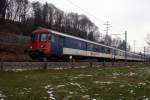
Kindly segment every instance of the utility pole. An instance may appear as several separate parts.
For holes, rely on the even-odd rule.
[[[125,31],[125,65],[127,62],[127,31]]]
[[[144,62],[146,62],[146,47],[144,45]]]
[[[134,39],[134,54],[135,52],[135,43],[136,41]]]
[[[109,25],[110,26],[111,25],[109,21],[107,21],[106,24],[103,24],[106,26],[106,30],[103,30],[107,32],[105,33],[108,34],[108,32],[110,29]]]

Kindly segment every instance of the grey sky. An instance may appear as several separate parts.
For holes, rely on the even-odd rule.
[[[105,27],[103,24],[108,20],[111,24],[111,28],[110,29],[109,34],[118,34],[123,33],[126,29],[128,33],[128,41],[131,45],[133,49],[133,41],[136,40],[136,50],[142,50],[142,48],[145,44],[146,46],[145,39],[148,33],[150,33],[150,15],[149,11],[150,7],[150,0],[37,0],[43,2],[48,1],[46,2],[52,3],[57,7],[66,12],[76,12],[80,14],[84,14],[88,16],[99,28],[100,32],[104,33]],[[85,11],[83,11],[70,3],[67,1],[70,1],[74,3],[76,5],[85,10]],[[123,36],[118,36],[123,38],[125,37]],[[89,13],[84,12],[86,11]],[[34,0],[30,0],[32,1]]]

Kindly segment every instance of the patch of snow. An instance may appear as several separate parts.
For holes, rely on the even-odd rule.
[[[85,75],[90,77],[94,75]]]
[[[71,91],[69,91],[69,95],[70,93],[71,95],[75,93]]]
[[[25,71],[27,69],[14,69],[11,71],[18,72]]]
[[[25,93],[26,92],[22,91],[18,94],[24,95]]]
[[[70,82],[68,83],[75,86],[79,86],[77,87],[82,88],[80,84],[79,83],[75,83]]]
[[[114,76],[112,78],[116,79],[118,77]]]
[[[128,76],[132,76],[136,75],[136,73],[130,72],[128,75]]]
[[[52,89],[51,85],[44,86],[44,88],[48,90],[46,91],[49,95],[50,100],[56,100],[56,98],[54,96],[53,91],[53,87]]]
[[[64,100],[71,100],[69,99],[73,96],[69,95],[66,95],[68,96],[63,99]]]
[[[57,88],[60,88],[66,86],[64,85],[57,85]]]
[[[134,91],[132,90],[130,90],[130,92],[132,95]]]
[[[149,100],[149,98],[145,97],[147,98],[141,99],[144,100]]]
[[[118,87],[122,88],[126,86],[125,85],[121,85]]]
[[[2,91],[0,91],[0,100],[4,100],[4,98],[6,97],[3,93],[2,95]]]
[[[107,85],[112,84],[116,82],[106,81],[95,81],[92,83],[99,84],[109,84]]]
[[[115,82],[105,81],[107,82],[100,82],[100,84],[111,84]]]
[[[48,85],[43,87],[46,89],[49,89],[51,86],[52,85]]]
[[[103,69],[97,69],[101,71]]]
[[[48,90],[47,93],[49,94],[49,98],[52,100],[56,100],[56,99],[53,94],[53,91],[52,90]]]
[[[80,77],[75,77],[77,76],[73,77],[73,79],[78,79]]]
[[[98,84],[101,82],[99,81],[95,81],[92,83]]]
[[[94,75],[91,75],[79,74],[78,77],[85,77],[87,76],[90,77]]]
[[[60,67],[58,68],[54,68],[54,70],[61,70],[65,69]]]
[[[83,77],[85,75],[83,74],[79,74],[78,77]]]
[[[86,66],[79,66],[82,68],[86,68]]]
[[[99,96],[99,94],[94,94],[95,96]]]
[[[111,74],[114,76],[120,76],[120,73],[115,72]]]
[[[147,84],[143,82],[139,82],[141,83],[138,83],[138,85],[142,85],[145,86]]]
[[[85,95],[81,97],[85,98],[90,99],[90,96],[88,95]]]

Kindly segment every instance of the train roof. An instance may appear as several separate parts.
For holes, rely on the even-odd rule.
[[[84,39],[74,36],[73,36],[60,32],[50,29],[42,28],[40,28],[32,32],[32,34],[37,34],[42,32],[43,33],[51,32],[51,33],[59,35],[65,37],[67,37],[75,39],[86,42],[91,43],[97,45],[102,46],[113,49],[118,50],[125,53],[125,51],[117,48],[115,48],[111,46],[109,46],[95,42],[88,40]],[[139,54],[130,52],[127,51],[127,53],[135,55],[140,56]]]
[[[53,31],[50,29],[43,28],[39,28],[35,30],[31,33],[33,34],[46,33]]]
[[[94,44],[101,46],[107,47],[113,49],[118,50],[122,52],[126,52],[124,50],[118,49],[111,46],[109,46],[95,42],[84,39],[77,37],[65,34],[66,33],[62,33],[57,31],[52,30],[51,32],[53,32],[55,34],[60,35],[65,37],[69,37],[75,39],[86,42]],[[134,53],[126,51],[128,52],[126,53],[129,53],[135,55],[140,55],[135,53]]]

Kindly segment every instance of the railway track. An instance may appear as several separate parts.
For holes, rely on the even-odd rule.
[[[130,66],[140,64],[142,65],[144,62],[125,62],[127,63],[123,62],[41,62],[25,61],[19,61],[15,62],[9,61],[2,61],[4,62],[0,62],[0,70],[7,71],[20,71],[29,70],[44,69],[59,69],[57,70],[62,69],[77,68],[97,67],[107,67],[120,66],[124,67],[122,66]],[[145,64],[148,64],[146,61]]]

